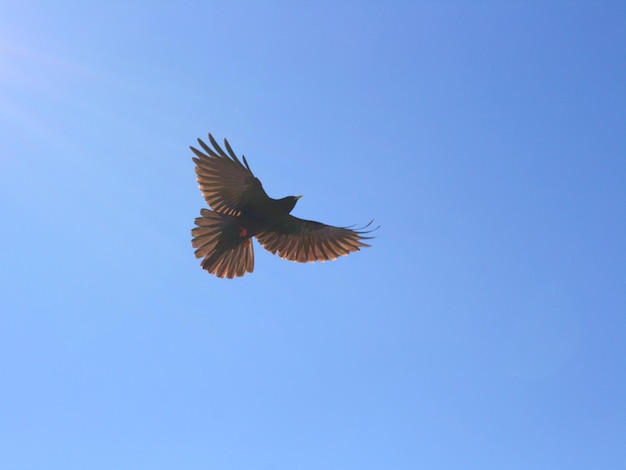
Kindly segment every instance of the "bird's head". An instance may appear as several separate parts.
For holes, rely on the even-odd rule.
[[[281,204],[283,210],[284,210],[288,213],[292,211],[295,206],[297,202],[302,196],[301,195],[299,196],[288,196],[279,200]]]

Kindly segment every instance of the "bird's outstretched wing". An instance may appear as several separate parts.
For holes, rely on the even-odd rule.
[[[373,237],[365,236],[373,230],[365,230],[371,223],[360,229],[352,229],[348,227],[336,227],[323,224],[318,222],[305,220],[289,215],[278,221],[273,230],[260,233],[256,237],[261,245],[270,252],[288,260],[299,262],[308,262],[334,260],[339,257],[347,255],[352,252],[359,251],[361,247],[370,247],[361,241]]]
[[[208,134],[212,148],[207,145],[199,138],[198,142],[206,154],[193,147],[189,147],[196,156],[192,160],[197,164],[195,169],[199,186],[206,201],[214,211],[230,215],[239,215],[242,208],[249,201],[258,201],[268,197],[259,180],[253,175],[244,155],[242,163],[233,151],[226,139],[224,141],[228,154],[220,147],[211,134]]]

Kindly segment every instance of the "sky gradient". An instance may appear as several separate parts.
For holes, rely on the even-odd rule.
[[[81,6],[72,1],[2,1],[0,23],[0,208],[3,214],[0,313],[0,469],[270,469],[274,470],[553,469],[626,468],[626,5],[618,1],[178,2],[117,1]],[[255,245],[255,272],[237,280],[221,280],[203,272],[192,251],[190,230],[204,203],[196,182],[189,147],[209,132],[244,155],[270,196],[303,195],[292,214],[335,225],[381,224],[371,247],[331,263],[298,264],[279,259]]]

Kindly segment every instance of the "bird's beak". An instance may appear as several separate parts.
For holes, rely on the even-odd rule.
[[[295,199],[298,200],[304,196],[300,195],[298,196],[296,196]]]

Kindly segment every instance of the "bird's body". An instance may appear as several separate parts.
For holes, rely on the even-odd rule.
[[[202,209],[200,217],[195,220],[197,227],[192,230],[192,244],[196,249],[196,257],[203,258],[202,264],[203,268],[219,277],[231,278],[241,276],[254,270],[254,257],[251,239],[255,237],[269,251],[291,261],[306,262],[331,260],[368,246],[360,240],[367,239],[366,231],[330,226],[316,222],[299,219],[290,215],[300,196],[290,196],[279,199],[270,198],[265,192],[260,181],[252,173],[245,158],[242,164],[226,140],[227,155],[209,133],[209,138],[213,149],[198,138],[199,144],[206,153],[191,147],[196,156],[194,159],[199,186],[208,204],[214,210]]]
[[[246,230],[249,236],[255,236],[260,233],[266,231],[271,231],[276,224],[282,222],[284,218],[290,214],[299,198],[290,196],[280,199],[276,199],[268,198],[261,202],[256,202],[242,207],[238,220],[239,225]]]

